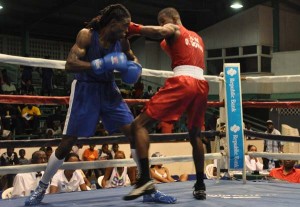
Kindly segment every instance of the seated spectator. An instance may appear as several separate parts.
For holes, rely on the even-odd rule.
[[[106,143],[102,145],[101,149],[99,149],[99,154],[98,159],[101,160],[108,160],[114,158],[112,157],[112,153],[109,149],[108,143],[107,145]],[[100,170],[102,175],[106,174],[105,173],[105,168],[101,168]]]
[[[48,146],[45,150],[46,155],[47,157],[47,161],[48,161],[50,157],[53,152],[53,151],[52,147]]]
[[[49,138],[50,138],[56,135],[60,135],[62,134],[64,119],[65,121],[65,116],[63,115],[60,107],[57,107],[54,114],[48,116],[46,120],[46,127],[47,125],[46,133],[48,137]]]
[[[151,177],[158,183],[164,183],[180,181],[185,181],[188,179],[188,175],[186,174],[184,174],[180,175],[178,180],[174,180],[169,172],[168,168],[162,166],[162,164],[160,165],[151,165],[150,170]],[[152,157],[164,157],[161,153],[157,152],[153,154],[152,153]]]
[[[16,128],[22,122],[20,116],[21,118],[21,114],[18,110],[17,106],[13,104],[2,104],[0,108],[0,113],[3,126],[3,129],[8,130],[11,132],[13,132]]]
[[[257,159],[259,158],[253,157],[251,156],[246,154],[245,157],[246,170],[251,172],[256,171],[262,171],[263,169],[263,164]],[[257,149],[255,145],[248,145],[248,152],[257,152]]]
[[[3,94],[7,94],[11,95],[13,94],[17,94],[17,90],[14,84],[12,84],[9,78],[10,77],[7,77],[3,79],[3,83],[1,87],[2,89]]]
[[[30,105],[32,104],[27,104],[22,110],[22,112],[21,112],[25,126],[25,129],[29,130],[29,134],[30,133],[36,132],[39,127],[39,118],[41,115],[40,109],[36,106]]]
[[[148,91],[144,93],[143,98],[145,99],[149,99],[154,95],[154,91],[152,90],[152,86],[149,85],[147,90]]]
[[[53,79],[54,73],[52,68],[39,68],[39,70],[38,71],[41,77],[42,81],[41,92],[41,96],[44,96],[44,94],[51,96],[53,88]],[[50,56],[46,55],[48,56],[43,57],[46,59],[50,59]]]
[[[82,144],[77,144],[73,146],[71,152],[78,154],[78,155],[81,154],[80,152],[83,146]]]
[[[25,149],[20,149],[19,152],[19,157],[20,155],[19,160],[20,165],[27,164],[29,164],[29,160],[26,158],[25,157],[26,152]]]
[[[269,175],[274,178],[277,179],[293,183],[300,183],[300,170],[295,168],[294,166],[296,162],[295,160],[285,160],[284,159],[283,164],[280,168],[275,168],[271,170]]]
[[[14,148],[12,147],[7,147],[7,152],[3,153],[0,158],[1,162],[1,166],[7,166],[18,165],[19,163],[19,161],[18,156],[16,152],[14,152]],[[7,174],[7,175],[2,177],[1,180],[2,178],[5,182],[6,188],[9,188],[13,186],[13,182],[15,175],[16,174]]]
[[[115,156],[115,154],[118,150],[119,152],[119,145],[117,143],[113,143],[112,145],[111,154],[113,159]]]
[[[133,89],[134,87],[133,94],[133,98],[139,99],[142,98],[143,95],[144,85],[141,80],[141,76],[138,81],[134,84]]]
[[[112,188],[126,186],[130,185],[130,180],[128,176],[128,168],[126,167],[110,167],[106,168],[104,176],[102,180],[102,188]],[[114,159],[125,159],[125,155],[123,151],[117,151],[116,153],[115,151],[115,155]]]
[[[24,86],[25,84],[28,80],[31,81],[32,81],[32,77],[33,67],[30,66],[20,65],[21,73],[21,88],[23,84]],[[23,55],[26,57],[29,57],[29,55],[27,54]]]
[[[13,183],[13,187],[12,196],[14,197],[18,197],[29,196],[32,190],[34,190],[37,186],[44,172],[45,171],[40,171],[42,172],[37,172],[21,173],[17,174],[15,178]],[[47,162],[46,157],[46,155],[44,151],[36,151],[32,154],[31,163],[34,164],[38,164],[45,163]],[[48,189],[47,192],[45,193],[48,193]]]
[[[90,143],[89,148],[85,149],[85,150],[82,155],[83,162],[84,161],[94,161],[98,159],[99,155],[98,156],[98,151],[94,149],[95,147],[95,145]],[[91,169],[85,172],[86,176],[87,177],[91,177],[93,172],[94,172],[96,178],[98,178],[100,175],[98,169]]]
[[[20,92],[21,95],[34,95],[34,86],[33,88],[32,82],[31,80],[27,80],[24,84],[21,85]]]
[[[54,176],[52,179],[50,186],[50,194],[65,192],[70,192],[77,191],[80,189],[82,191],[86,191],[87,187],[84,181],[84,179],[80,171],[81,170],[59,170]],[[70,153],[65,157],[66,162],[77,162],[80,160],[78,155],[74,153]]]

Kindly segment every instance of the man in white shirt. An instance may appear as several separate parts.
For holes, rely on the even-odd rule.
[[[280,141],[266,140],[264,140],[264,152],[276,153],[280,153],[283,152],[283,147],[284,143]],[[281,134],[278,130],[274,128],[274,125],[272,120],[267,120],[266,124],[267,126],[267,131],[265,131],[266,134],[277,135],[281,135]],[[263,161],[264,169],[268,169],[269,167],[269,162],[270,160],[266,158],[263,158]],[[280,167],[279,161],[277,159],[273,159],[276,168]]]
[[[37,186],[44,172],[42,171],[40,172],[20,173],[16,175],[14,179],[13,186],[12,197],[20,197],[29,196],[32,190],[34,190]],[[31,163],[33,164],[37,164],[46,163],[47,161],[47,157],[44,151],[35,151],[32,155]]]

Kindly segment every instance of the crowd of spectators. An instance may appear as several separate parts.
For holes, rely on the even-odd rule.
[[[95,182],[97,188],[113,188],[131,185],[135,183],[138,177],[137,167],[108,167],[110,168],[87,170],[83,170],[79,168],[75,170],[59,170],[53,178],[46,193],[57,193],[90,190]],[[81,152],[83,145],[75,145],[70,153],[66,158],[65,162],[75,162],[82,161],[90,162],[103,160],[120,159],[125,159],[125,153],[120,148],[118,144],[113,144],[110,148],[108,144],[104,144],[98,149],[95,145],[91,145]],[[36,172],[24,173],[1,175],[0,192],[12,187],[12,196],[17,197],[28,196],[32,190],[36,187],[44,172]],[[30,160],[25,157],[26,153],[26,149],[20,149],[17,154],[13,148],[9,147],[0,155],[1,166],[6,166],[47,163],[49,157],[53,151],[52,147],[42,147],[38,150],[32,153]],[[276,179],[285,182],[300,183],[300,171],[296,165],[296,161],[290,160],[283,160],[278,168],[268,169],[269,174],[268,179]],[[175,182],[182,182],[190,179],[188,174],[174,175],[170,172],[168,168],[160,164],[150,166],[151,177],[158,183]],[[246,154],[245,157],[248,172],[263,171],[262,163],[257,159]],[[207,179],[216,179],[216,166],[213,164],[207,166],[206,171],[206,175]],[[248,152],[256,152],[257,148],[253,145],[248,145]],[[165,157],[160,152],[156,152],[151,157]],[[225,177],[223,172],[221,179]],[[235,179],[229,176],[228,179]]]

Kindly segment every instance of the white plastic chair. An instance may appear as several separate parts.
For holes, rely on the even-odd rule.
[[[2,192],[2,199],[8,199],[12,197],[12,195],[13,187],[11,187]]]
[[[100,187],[103,188],[102,185],[102,181],[104,177],[103,175],[97,178],[99,179],[97,181]]]

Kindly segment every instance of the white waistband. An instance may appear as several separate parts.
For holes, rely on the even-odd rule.
[[[199,67],[195,66],[187,65],[180,65],[182,66],[178,66],[173,69],[174,73],[174,76],[180,76],[182,75],[186,76],[190,76],[197,79],[201,80],[205,80],[203,72],[203,69]]]

